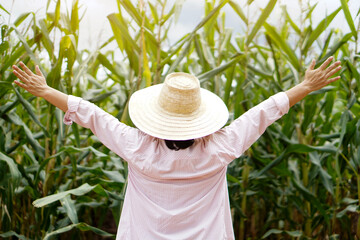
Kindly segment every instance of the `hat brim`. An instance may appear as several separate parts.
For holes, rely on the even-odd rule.
[[[200,88],[200,92],[202,101],[198,110],[190,114],[177,114],[166,111],[160,107],[157,101],[163,84],[158,84],[143,89],[136,92],[131,96],[129,103],[129,111],[130,117],[135,126],[142,131],[156,138],[171,140],[186,140],[204,137],[215,132],[224,126],[228,120],[229,114],[227,107],[219,97],[206,89]]]

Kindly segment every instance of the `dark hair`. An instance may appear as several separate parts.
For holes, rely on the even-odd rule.
[[[185,149],[189,147],[194,144],[194,139],[190,139],[192,140],[165,140],[166,145],[169,149],[177,151],[181,149]]]

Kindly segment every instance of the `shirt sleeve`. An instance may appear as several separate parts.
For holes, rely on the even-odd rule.
[[[139,134],[139,130],[135,128],[130,127],[125,124],[120,122],[117,118],[99,108],[94,104],[75,96],[69,95],[68,98],[68,110],[65,114],[63,122],[67,125],[70,125],[75,122],[83,127],[91,129],[91,130],[105,146],[127,161],[129,155],[130,155],[129,151],[137,141],[141,141],[143,134]]]
[[[219,151],[220,159],[228,164],[234,159],[239,157],[245,151],[264,133],[267,127],[287,113],[289,109],[289,99],[284,91],[273,96],[252,108],[235,120],[228,126],[222,129],[214,134],[214,140]]]

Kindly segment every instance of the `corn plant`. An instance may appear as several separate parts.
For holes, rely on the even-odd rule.
[[[102,236],[112,236],[114,235],[98,228],[105,224],[109,217],[118,221],[125,183],[123,165],[120,159],[106,149],[85,130],[80,129],[75,125],[68,129],[62,124],[63,113],[46,103],[12,86],[13,76],[10,70],[11,65],[22,61],[30,66],[39,64],[45,74],[49,85],[69,94],[81,95],[87,89],[85,98],[101,105],[110,101],[106,98],[115,92],[115,88],[108,84],[108,79],[95,80],[98,69],[97,52],[78,51],[79,15],[79,3],[74,1],[71,9],[65,14],[60,12],[61,1],[57,1],[54,12],[48,12],[45,19],[36,20],[36,14],[30,13],[23,14],[12,24],[1,26],[1,82],[1,148],[0,156],[1,172],[1,224],[2,237],[13,236],[24,239],[49,239],[58,234],[64,233],[70,236],[92,239],[95,233]],[[39,207],[47,203],[48,207],[40,209],[33,206],[33,201],[46,196],[51,196],[42,202],[34,204]],[[61,34],[58,48],[55,47],[55,35]],[[31,18],[29,25],[23,24],[26,18]],[[60,200],[59,205],[49,203]],[[70,196],[78,196],[75,202]]]
[[[176,23],[183,2],[117,0],[118,9],[107,17],[114,35],[96,51],[78,50],[79,20],[84,10],[76,0],[65,14],[60,11],[62,1],[58,0],[52,10],[48,0],[46,18],[37,19],[35,13],[25,13],[11,24],[1,23],[0,64],[0,178],[0,238],[37,239],[74,238],[95,239],[99,236],[114,237],[122,206],[126,185],[127,168],[120,158],[104,147],[90,131],[77,126],[65,127],[62,123],[63,113],[41,99],[36,98],[11,84],[15,78],[11,73],[11,66],[21,60],[31,68],[38,64],[46,75],[48,84],[66,93],[82,97],[96,104],[128,124],[132,125],[127,112],[127,102],[134,91],[161,82],[168,73],[178,71],[194,73],[200,79],[202,86],[221,96],[231,112],[229,123],[250,108],[273,94],[287,89],[302,81],[305,70],[312,58],[316,58],[318,65],[331,55],[342,61],[341,80],[308,96],[290,110],[288,114],[268,128],[262,137],[242,156],[231,163],[228,169],[229,193],[236,239],[360,239],[359,201],[360,193],[360,152],[358,148],[360,141],[359,99],[357,95],[359,83],[359,61],[358,42],[360,23],[358,14],[351,16],[347,1],[341,0],[337,9],[330,13],[316,25],[312,24],[313,11],[318,6],[299,0],[300,21],[295,20],[276,0],[268,0],[264,9],[259,9],[255,19],[248,13],[254,1],[212,0],[205,1],[204,17],[191,31],[169,45],[169,31]],[[237,35],[226,26],[225,5],[236,14],[245,31]],[[343,32],[329,27],[335,17],[341,13],[345,18],[351,32]],[[268,20],[274,9],[282,7],[282,20],[275,25]],[[115,61],[116,50],[103,51],[103,47],[115,41],[123,60],[119,62]],[[1,14],[11,14],[0,5]]]

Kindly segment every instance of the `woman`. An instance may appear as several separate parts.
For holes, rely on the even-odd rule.
[[[306,72],[304,81],[287,91],[276,94],[248,111],[226,127],[222,128],[228,120],[228,111],[221,99],[209,91],[202,89],[196,77],[185,73],[174,73],[167,76],[163,84],[155,85],[138,91],[132,95],[129,104],[130,117],[137,128],[127,126],[93,104],[74,96],[69,96],[49,87],[37,65],[35,74],[22,63],[20,68],[13,66],[13,72],[21,81],[15,81],[16,84],[36,96],[41,97],[65,112],[64,123],[70,125],[74,121],[83,127],[90,128],[103,144],[128,162],[128,184],[116,239],[234,239],[227,188],[226,173],[227,165],[234,159],[238,157],[258,139],[268,126],[288,112],[288,109],[311,92],[320,89],[341,77],[330,77],[341,69],[339,61],[329,65],[334,57],[330,57],[316,70],[314,59]]]

